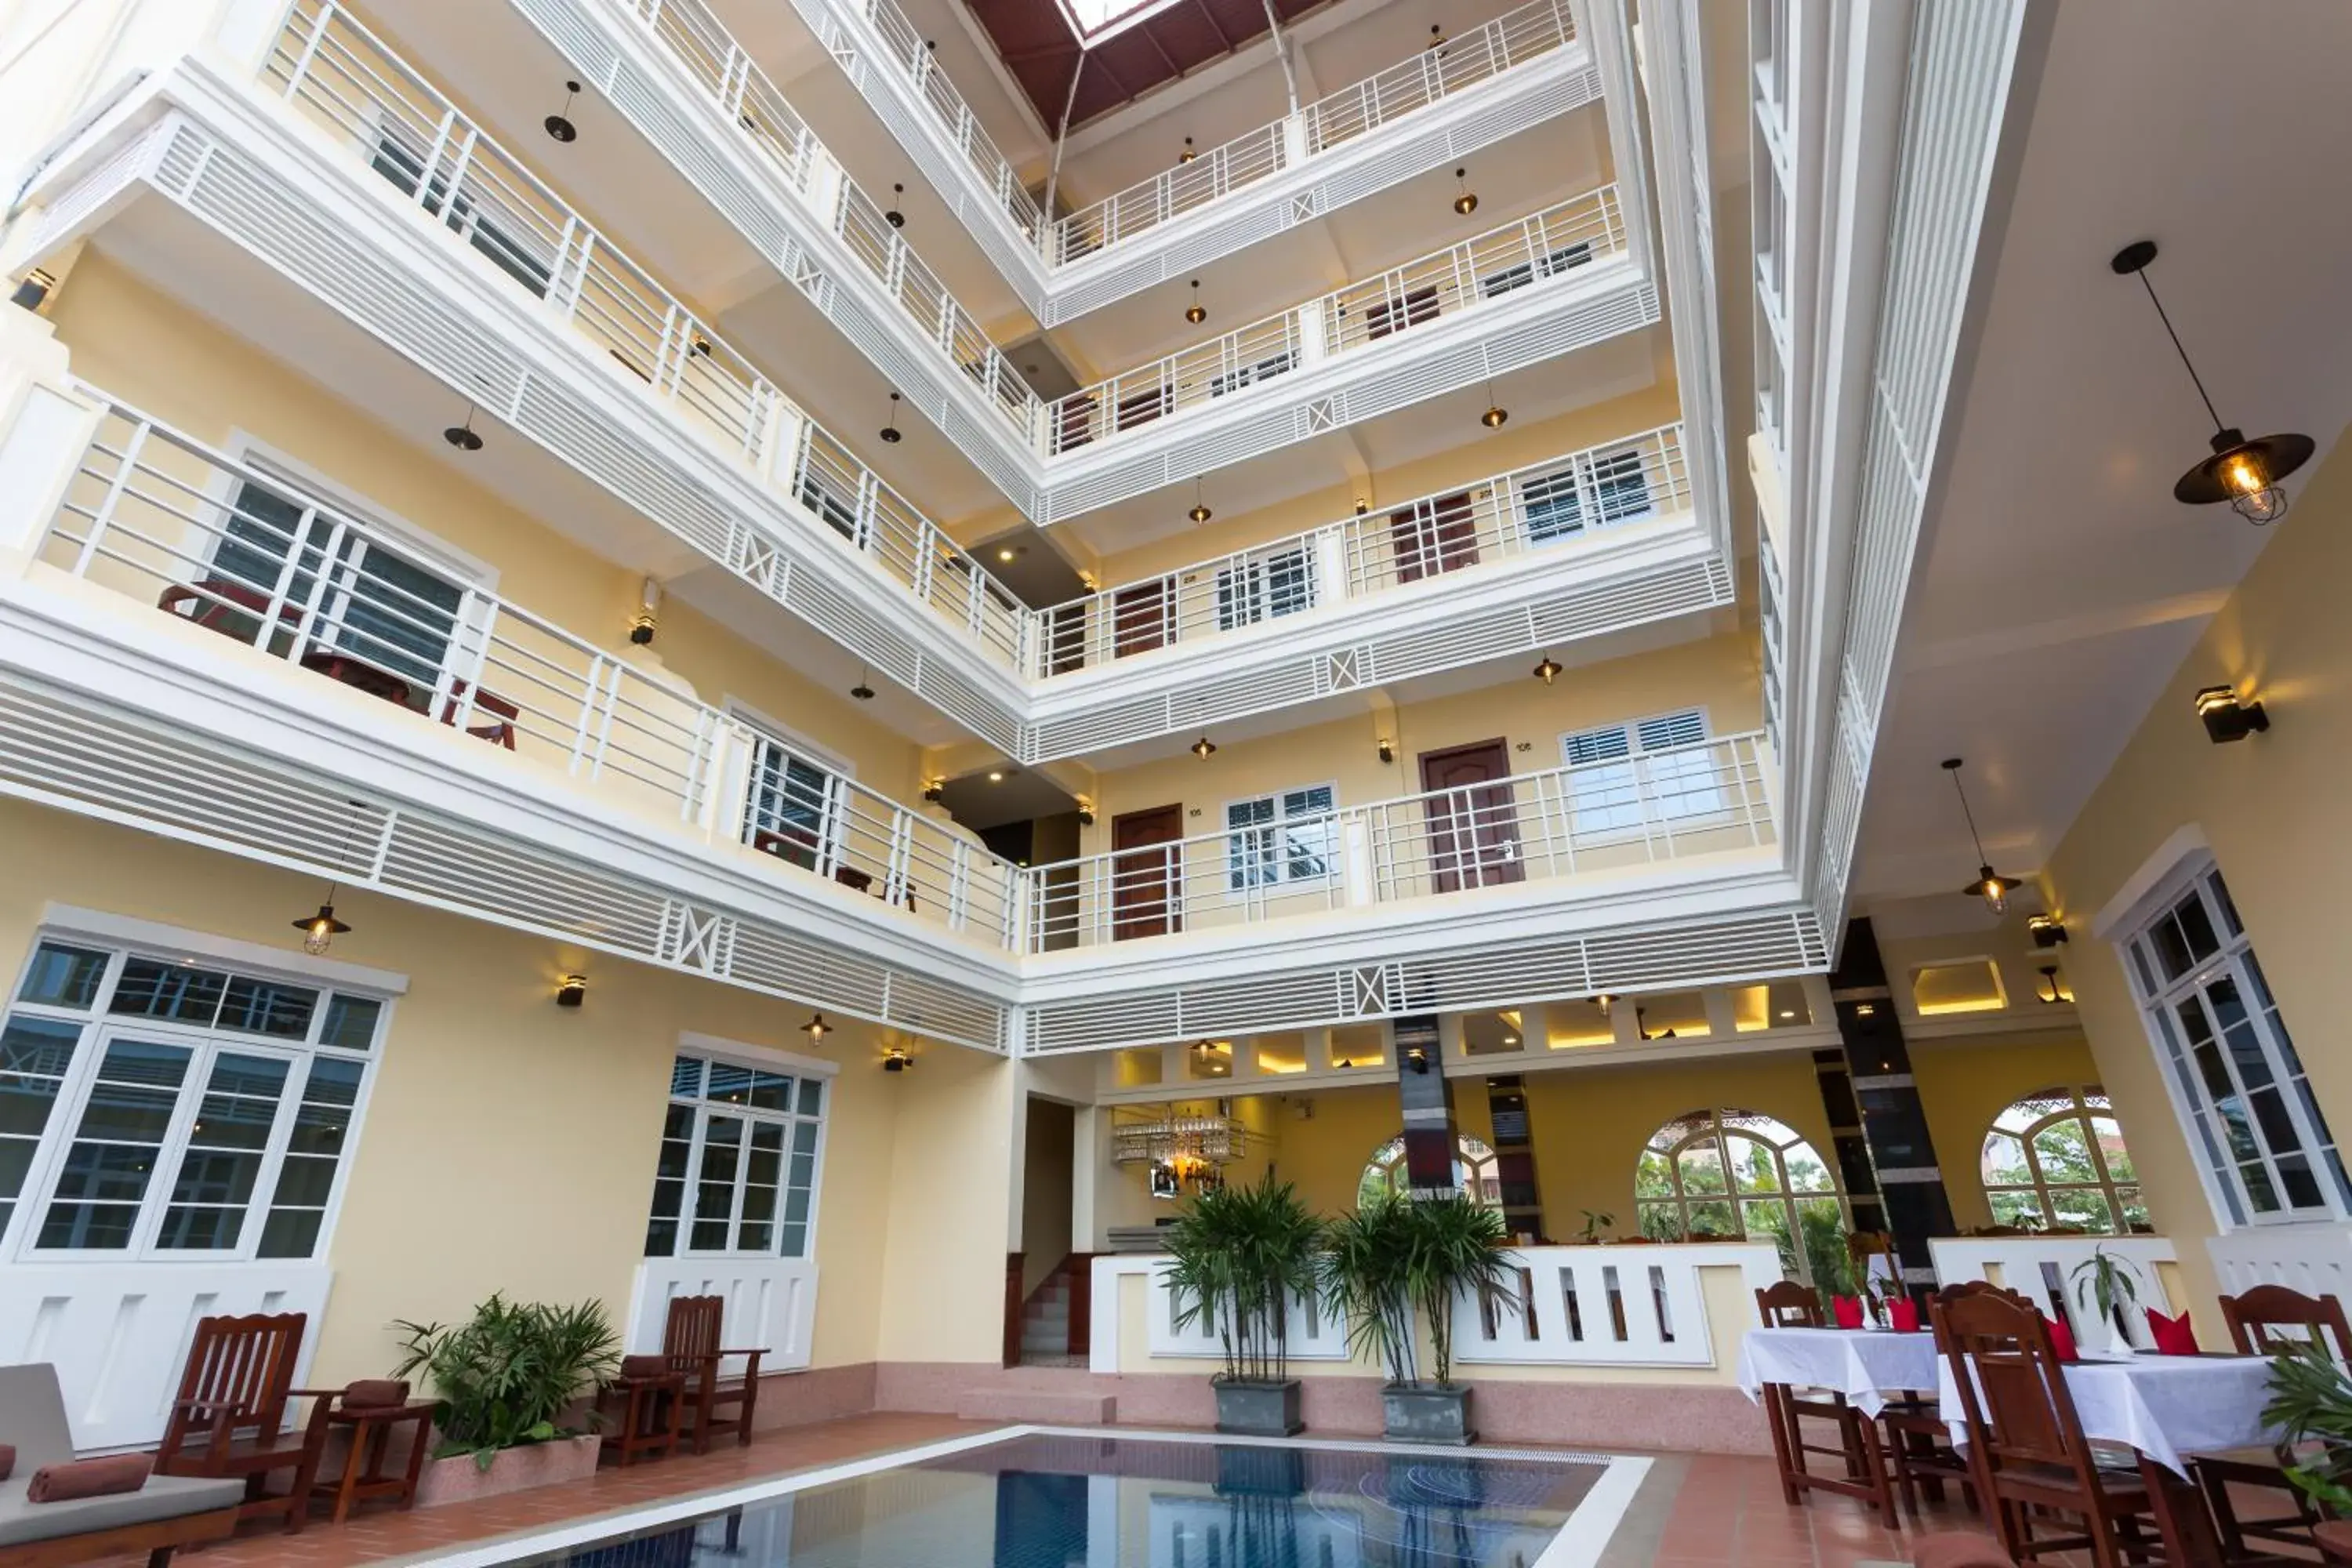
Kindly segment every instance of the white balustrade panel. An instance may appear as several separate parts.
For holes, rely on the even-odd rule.
[[[1784,1278],[1777,1247],[1758,1244],[1547,1247],[1512,1249],[1506,1257],[1520,1279],[1517,1301],[1465,1292],[1456,1301],[1454,1359],[1465,1364],[1623,1365],[1709,1367],[1717,1364],[1714,1336],[1701,1285],[1702,1269],[1736,1268],[1741,1272],[1743,1298]]]
[[[2046,1311],[2063,1310],[2079,1342],[2104,1342],[2105,1335],[2095,1332],[2095,1307],[2083,1304],[2091,1276],[2075,1276],[2101,1250],[2126,1268],[2135,1284],[2137,1305],[2170,1315],[2178,1310],[2165,1289],[2158,1265],[2177,1262],[2177,1253],[2169,1238],[2140,1236],[2026,1237],[1937,1237],[1930,1241],[1931,1256],[1940,1285],[1985,1280],[2021,1293]],[[2153,1346],[2143,1312],[2126,1310],[2122,1315],[2132,1343],[2143,1347]]]
[[[659,1352],[670,1301],[680,1297],[717,1295],[726,1298],[722,1339],[729,1348],[764,1348],[761,1373],[804,1368],[810,1364],[818,1270],[814,1262],[781,1258],[646,1258],[637,1271],[625,1344],[630,1354]]]
[[[292,1382],[304,1386],[333,1273],[324,1262],[254,1262],[17,1265],[0,1270],[0,1364],[49,1363],[58,1368],[74,1442],[80,1451],[152,1445],[161,1439],[197,1321],[205,1317],[303,1311],[310,1320]]]
[[[1224,1352],[1213,1321],[1204,1314],[1181,1330],[1175,1324],[1179,1307],[1167,1281],[1168,1260],[1152,1259],[1149,1272],[1149,1354],[1152,1357],[1222,1359]],[[1290,1360],[1342,1361],[1348,1359],[1344,1321],[1311,1300],[1294,1298],[1290,1304],[1287,1323],[1287,1353]],[[1101,1321],[1107,1306],[1097,1305],[1096,1321]],[[1109,1319],[1116,1325],[1116,1311],[1110,1310]]]
[[[2261,1284],[2281,1284],[2306,1295],[2331,1295],[2352,1301],[2352,1222],[2250,1227],[2205,1241],[2222,1294],[2237,1294]]]

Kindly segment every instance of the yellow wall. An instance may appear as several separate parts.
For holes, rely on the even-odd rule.
[[[2098,1068],[2081,1035],[2068,1032],[2039,1037],[1912,1042],[1910,1051],[1914,1074],[1957,1225],[1965,1230],[1993,1223],[1979,1172],[1983,1139],[1996,1115],[2024,1095],[2055,1087],[2081,1089],[2098,1083]],[[2122,1121],[2126,1147],[2137,1155],[2143,1139],[2138,1121]]]
[[[1099,775],[1094,796],[1097,823],[1081,833],[1083,852],[1108,850],[1116,815],[1180,802],[1186,805],[1186,835],[1223,831],[1225,803],[1328,781],[1337,784],[1337,804],[1343,806],[1421,793],[1418,754],[1501,737],[1510,742],[1509,765],[1517,773],[1560,766],[1559,735],[1572,731],[1694,705],[1706,707],[1711,734],[1737,733],[1760,724],[1758,649],[1753,634],[1733,633],[1571,670],[1549,689],[1530,678],[1397,709],[1392,720],[1368,714],[1226,744],[1204,761],[1189,753]],[[1385,734],[1396,741],[1397,763],[1381,763],[1376,742]]]
[[[1012,1096],[1018,1080],[1013,1062],[952,1047],[929,1051],[916,1069],[894,1077],[898,1118],[887,1175],[891,1213],[908,1216],[908,1224],[893,1226],[884,1245],[882,1298],[867,1313],[878,1322],[878,1358],[890,1361],[1002,1363],[1002,1297],[1012,1223]]]
[[[599,1298],[622,1326],[641,1249],[671,1060],[682,1029],[805,1053],[799,1010],[775,1000],[347,889],[335,902],[354,931],[335,941],[334,958],[407,974],[410,989],[395,1005],[329,1255],[335,1275],[313,1380],[330,1384],[386,1369],[392,1319],[451,1320],[495,1290],[548,1301]],[[903,1321],[892,1354],[950,1361],[968,1349],[936,1310],[942,1300],[979,1302],[986,1345],[968,1359],[996,1360],[993,1286],[1005,1247],[1003,1120],[986,1086],[1009,1079],[1008,1064],[954,1047],[919,1048],[918,1070],[895,1076],[877,1070],[882,1032],[846,1020],[822,1050],[844,1068],[834,1082],[819,1194],[814,1365],[862,1363],[886,1352],[885,1277],[911,1288],[924,1333],[909,1342]],[[12,801],[0,803],[0,843],[8,846],[9,875],[0,880],[0,973],[15,975],[49,900],[267,945],[299,958],[289,920],[319,900],[316,882],[269,868]],[[577,1012],[553,1005],[556,978],[575,970],[590,977],[589,997]],[[929,1279],[906,1260],[935,1256],[939,1273]]]
[[[2212,1270],[2198,1239],[2217,1228],[2114,944],[2093,938],[2091,921],[2179,829],[2196,827],[2209,842],[2307,1070],[2311,1089],[2339,1138],[2352,1133],[2352,1057],[2337,1034],[2348,998],[2341,934],[2352,921],[2352,833],[2347,833],[2346,768],[2352,763],[2352,622],[2341,605],[2343,584],[2352,580],[2352,455],[2340,447],[2299,495],[2291,514],[2160,694],[2048,862],[2045,894],[2073,931],[2069,967],[2089,1044],[2124,1123],[2158,1230],[2179,1240],[2182,1265],[2198,1297],[2213,1293]],[[2191,708],[2197,689],[2227,682],[2264,700],[2273,729],[2237,744],[2210,744]],[[2210,515],[2211,528],[2242,527],[2226,514]]]
[[[861,783],[905,803],[920,797],[919,748],[861,715],[846,698],[815,684],[674,597],[665,603],[652,649],[632,649],[625,632],[638,602],[644,570],[600,557],[460,475],[432,433],[395,432],[146,285],[99,252],[85,251],[47,311],[77,376],[224,451],[237,431],[332,479],[343,490],[498,570],[500,595],[642,667],[680,677],[714,707],[734,697],[847,762]]]

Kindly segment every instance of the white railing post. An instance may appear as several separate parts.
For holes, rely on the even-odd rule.
[[[1366,813],[1353,811],[1341,819],[1345,902],[1350,906],[1363,906],[1377,902],[1376,880],[1371,828]]]
[[[1318,531],[1313,539],[1314,588],[1313,603],[1319,608],[1342,603],[1351,595],[1353,586],[1348,568],[1347,551],[1348,523],[1330,524]]]
[[[1337,318],[1331,314],[1331,300],[1327,298],[1317,298],[1302,303],[1290,313],[1290,326],[1294,352],[1297,354],[1301,370],[1321,362],[1336,351],[1334,329]]]

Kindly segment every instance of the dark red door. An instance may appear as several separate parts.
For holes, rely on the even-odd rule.
[[[1113,630],[1114,658],[1121,658],[1162,647],[1171,639],[1169,623],[1171,605],[1168,579],[1154,579],[1118,590],[1113,598]]]
[[[1111,906],[1114,941],[1172,933],[1181,929],[1180,840],[1182,836],[1183,808],[1180,803],[1114,817]]]
[[[1495,783],[1510,775],[1507,742],[1500,739],[1421,755],[1420,762],[1423,787],[1433,889],[1441,892],[1519,881],[1522,877],[1514,795],[1509,784]]]
[[[1469,493],[1463,492],[1417,502],[1404,510],[1391,514],[1393,553],[1398,582],[1407,584],[1475,563],[1478,558],[1474,510]]]

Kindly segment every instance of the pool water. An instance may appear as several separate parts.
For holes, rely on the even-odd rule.
[[[1611,1466],[1609,1459],[1392,1451],[1357,1446],[1252,1445],[1072,1434],[1028,1434],[743,1503],[737,1510],[509,1562],[585,1568],[715,1568],[747,1564],[797,1568],[1546,1568],[1545,1551]]]

